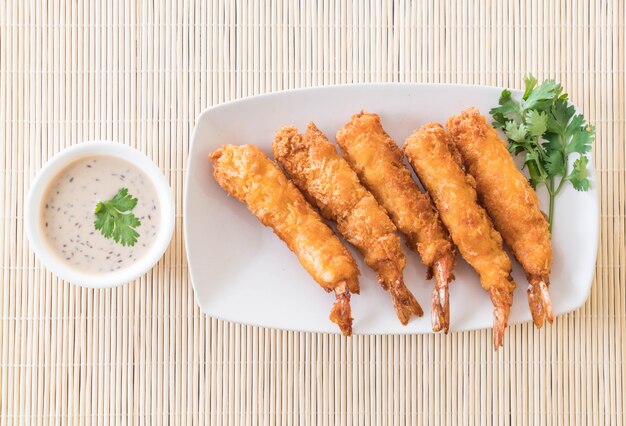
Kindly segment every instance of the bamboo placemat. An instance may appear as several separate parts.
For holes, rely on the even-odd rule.
[[[353,1],[169,1],[131,2],[1,0],[0,5],[0,251],[1,266],[0,313],[0,423],[278,424],[626,424],[626,300],[625,223],[626,57],[625,6],[622,0],[590,1]],[[438,336],[342,337],[279,331],[231,324],[203,316],[196,307],[188,275],[182,237],[182,193],[189,142],[195,119],[204,108],[235,98],[296,87],[369,81],[450,82],[520,87],[524,73],[530,72],[560,80],[598,131],[594,151],[601,201],[601,239],[593,288],[586,306],[539,331],[528,324],[509,327],[502,350],[492,353],[491,330]],[[31,251],[23,233],[23,201],[34,175],[51,155],[72,144],[100,138],[121,141],[142,150],[160,166],[174,189],[177,206],[176,230],[170,247],[159,265],[137,282],[112,290],[88,290],[62,283],[42,268]]]

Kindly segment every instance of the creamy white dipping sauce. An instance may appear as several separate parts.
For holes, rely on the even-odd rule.
[[[49,184],[41,206],[41,228],[50,247],[65,263],[82,272],[98,274],[117,271],[133,263],[144,255],[155,241],[160,221],[160,208],[155,188],[146,175],[132,164],[119,158],[110,156],[92,156],[75,161],[62,170]],[[139,200],[132,212],[142,222],[136,229],[139,236],[134,246],[125,246],[105,237],[94,226],[95,216],[94,211],[98,202],[109,200],[122,188],[127,188],[130,195]]]

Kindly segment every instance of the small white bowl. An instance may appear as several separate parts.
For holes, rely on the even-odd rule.
[[[105,288],[121,285],[131,281],[142,275],[153,267],[162,256],[169,244],[173,233],[175,218],[174,202],[170,186],[157,166],[146,156],[140,152],[123,144],[109,141],[90,141],[75,145],[58,153],[40,170],[30,188],[25,205],[25,231],[32,248],[44,266],[59,277],[76,285],[93,288]],[[89,274],[75,270],[52,252],[40,228],[40,220],[42,201],[49,183],[58,173],[75,160],[94,155],[103,155],[117,157],[133,164],[146,175],[156,190],[161,211],[161,220],[155,241],[146,253],[134,263],[117,271],[104,274]]]

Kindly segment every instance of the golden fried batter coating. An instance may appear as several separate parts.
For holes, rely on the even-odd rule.
[[[418,303],[403,283],[403,271],[406,260],[400,246],[399,239],[395,233],[396,229],[384,210],[370,193],[359,183],[358,178],[347,162],[339,155],[334,147],[313,123],[309,123],[306,132],[301,136],[295,127],[286,127],[278,130],[273,146],[274,156],[283,166],[296,185],[318,206],[324,217],[337,222],[337,230],[364,255],[365,262],[376,271],[382,286],[389,291],[399,319],[405,325],[412,314],[422,316],[422,311]]]
[[[342,150],[346,159],[359,178],[361,182],[387,211],[393,222],[407,238],[409,247],[419,253],[424,264],[428,267],[430,276],[434,268],[436,272],[436,285],[433,296],[433,327],[435,331],[448,330],[449,316],[447,287],[453,277],[452,272],[454,265],[454,248],[449,236],[428,196],[422,192],[403,162],[404,157],[401,149],[383,129],[380,118],[377,114],[362,112],[353,116],[351,120],[340,129],[336,135],[337,143]]]
[[[289,181],[280,168],[259,149],[252,145],[237,146],[227,145],[222,147],[210,156],[214,167],[214,178],[227,193],[246,204],[250,211],[265,225],[272,228],[275,232],[297,256],[300,262],[313,278],[327,291],[334,291],[337,299],[331,313],[330,319],[339,325],[344,335],[350,335],[352,331],[352,320],[349,302],[351,293],[359,293],[358,268],[352,255],[295,186]]]
[[[549,284],[549,277],[552,260],[551,238],[548,223],[540,209],[537,196],[528,181],[515,164],[504,142],[476,108],[469,108],[460,114],[450,118],[447,123],[451,139],[461,154],[464,166],[469,174],[474,178],[479,199],[491,217],[495,226],[524,269],[531,284],[528,290],[529,302],[535,323],[539,328],[543,325],[545,316],[552,323],[551,303],[545,287]]]
[[[437,123],[428,123],[410,136],[406,141],[404,151],[421,182],[429,193],[439,212],[441,217],[460,253],[479,275],[482,285],[490,294],[494,309],[494,345],[496,349],[502,344],[504,331],[508,318],[515,284],[510,275],[512,263],[502,247],[502,238],[494,228],[486,212],[477,202],[477,195],[471,180],[460,167],[450,150],[448,136],[442,126]]]

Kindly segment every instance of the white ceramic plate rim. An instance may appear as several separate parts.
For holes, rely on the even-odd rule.
[[[308,87],[267,93],[228,101],[205,109],[197,118],[190,145],[188,163],[184,182],[185,186],[183,200],[183,224],[185,247],[188,255],[189,273],[197,303],[202,308],[202,302],[199,297],[197,285],[199,281],[195,275],[194,269],[191,265],[191,260],[189,243],[188,202],[189,185],[191,178],[191,158],[199,131],[199,123],[207,116],[222,109],[229,108],[241,103],[284,95],[294,95],[317,91],[328,91],[359,88],[366,89],[405,88],[409,89],[432,88],[439,87],[449,89],[462,88],[475,89],[502,90],[503,88],[495,86],[460,84],[430,83],[355,83],[347,84]],[[595,202],[587,207],[591,209],[591,216],[595,218],[595,224],[590,222],[588,231],[590,235],[589,241],[593,246],[594,259],[593,264],[595,265],[599,241],[599,195],[596,187],[597,181],[591,151],[588,155],[590,159],[589,170],[590,178],[593,182],[591,192],[595,194]],[[573,311],[581,307],[589,297],[595,269],[591,266],[584,280],[590,284],[585,287],[584,295],[570,300],[570,304],[561,309],[558,315],[562,315]],[[431,330],[412,330],[407,328],[380,333],[363,332],[356,328],[353,335],[366,335],[387,334],[391,335],[410,334],[426,334],[435,333]],[[327,331],[322,331],[314,327],[299,327],[295,326],[281,327],[262,325],[267,328],[309,332],[317,332],[333,334],[339,334],[339,330]],[[238,320],[238,319],[209,312],[205,312],[214,318],[244,325],[259,325],[252,321]],[[492,328],[488,323],[483,326],[475,327],[467,327],[457,325],[452,331],[478,330]],[[509,326],[529,321],[525,319],[517,320],[511,319]],[[522,90],[511,90],[514,96],[521,96]],[[423,300],[422,305],[431,301]],[[315,116],[310,118],[315,122]],[[326,321],[326,317],[319,320]]]
[[[90,288],[104,288],[118,286],[134,280],[152,268],[159,260],[167,248],[173,233],[175,220],[173,195],[167,181],[157,166],[144,154],[124,144],[108,141],[98,140],[80,143],[63,150],[52,157],[37,174],[30,188],[25,205],[25,231],[31,247],[43,265],[50,271],[62,279],[77,285]],[[52,252],[40,229],[40,210],[43,196],[52,179],[69,164],[79,159],[93,155],[104,155],[116,157],[133,164],[143,172],[154,186],[158,196],[161,218],[156,239],[145,255],[127,267],[115,272],[103,274],[88,274],[71,268]]]

